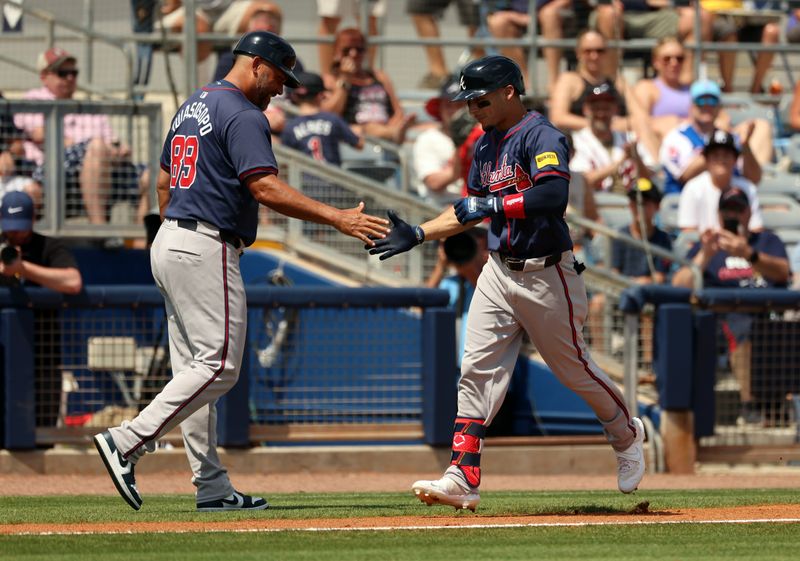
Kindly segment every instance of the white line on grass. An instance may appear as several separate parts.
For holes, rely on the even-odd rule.
[[[127,530],[123,531],[53,531],[9,533],[0,535],[31,536],[105,535],[117,535],[147,533],[152,534],[220,533],[260,533],[289,531],[294,532],[331,532],[376,531],[425,530],[479,529],[500,528],[578,527],[599,526],[652,525],[699,524],[744,524],[767,523],[800,523],[800,518],[777,518],[771,519],[698,520],[676,520],[650,521],[642,520],[623,522],[618,521],[600,522],[559,522],[527,523],[431,525],[398,526],[354,527],[336,527],[330,528],[320,527],[298,528],[231,528],[156,530],[149,529],[140,531]]]

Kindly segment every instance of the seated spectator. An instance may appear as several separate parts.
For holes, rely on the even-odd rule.
[[[68,217],[86,216],[91,224],[101,224],[107,222],[110,202],[117,197],[135,197],[138,191],[136,170],[130,161],[130,148],[120,143],[114,133],[107,115],[99,114],[67,114],[64,119],[65,168],[66,180],[66,211]],[[24,99],[41,100],[72,99],[76,90],[78,71],[76,57],[55,46],[38,56],[37,66],[43,87],[27,91]],[[44,116],[40,113],[15,115],[15,124],[26,133],[30,141],[25,144],[26,156],[40,166],[34,171],[33,178],[41,187],[44,181],[43,154],[42,149],[45,137]]]
[[[703,273],[704,287],[756,288],[773,287],[786,288],[791,274],[784,244],[776,235],[769,231],[752,232],[747,224],[752,224],[751,210],[753,203],[745,192],[737,188],[730,188],[719,198],[717,220],[715,226],[703,229],[700,240],[686,255]],[[729,334],[731,367],[738,380],[742,408],[739,423],[762,423],[761,414],[753,400],[750,375],[751,343],[750,336],[752,317],[746,314],[733,313],[726,314],[723,329]],[[683,266],[675,274],[672,281],[673,286],[693,288],[693,278],[689,266]]]
[[[655,224],[655,217],[659,209],[662,196],[658,188],[647,179],[641,178],[627,192],[631,217],[630,225],[620,228],[620,232],[640,241],[646,239],[648,243],[666,250],[672,251],[671,237]],[[613,240],[611,247],[611,260],[610,267],[614,272],[632,278],[637,284],[660,284],[665,282],[672,263],[618,240]],[[590,321],[593,345],[603,349],[605,339],[602,318],[605,307],[605,294],[597,293],[591,297],[590,312],[593,319]],[[648,324],[643,335],[644,341],[652,341],[652,324]]]
[[[453,115],[466,106],[466,102],[449,100],[460,90],[458,77],[452,77],[443,86],[438,96],[430,99],[426,104],[426,111],[438,122],[439,126],[428,128],[419,134],[414,141],[412,150],[417,192],[426,201],[440,209],[452,204],[461,197],[463,186],[459,161],[456,155],[456,146],[450,134],[451,120]]]
[[[295,72],[301,85],[293,90],[290,96],[293,103],[297,106],[299,115],[290,119],[286,124],[281,135],[281,142],[287,146],[300,151],[319,161],[325,162],[335,166],[341,166],[339,143],[343,142],[359,149],[363,148],[363,139],[356,135],[339,115],[321,110],[322,101],[327,94],[322,78],[318,74],[307,72]]]
[[[411,18],[419,38],[424,39],[440,39],[440,34],[437,19],[441,19],[445,10],[454,1],[450,0],[407,0],[406,9]],[[448,80],[449,74],[444,57],[443,48],[439,45],[425,45],[424,48],[428,65],[428,71],[417,85],[421,88],[439,90]],[[467,27],[467,31],[470,38],[474,37],[480,24],[480,16],[478,3],[472,0],[456,0],[459,22],[462,26]],[[484,49],[475,47],[472,51],[472,57],[476,59],[484,56]]]
[[[82,290],[82,280],[75,259],[62,241],[44,236],[33,231],[35,216],[34,203],[30,196],[23,192],[12,192],[5,195],[0,206],[0,226],[2,230],[3,242],[8,245],[0,260],[0,284],[7,286],[40,286],[67,294],[76,294]]]
[[[565,131],[578,131],[588,126],[588,121],[583,113],[584,99],[592,89],[604,83],[615,84],[615,76],[606,74],[604,60],[608,53],[606,37],[594,30],[584,30],[578,36],[576,46],[577,67],[575,71],[561,73],[555,83],[549,101],[549,119],[555,126]],[[625,99],[620,95],[617,101],[618,105],[617,119],[615,119],[615,129],[623,130],[627,125],[622,118],[627,114]],[[620,88],[616,88],[618,95]]]
[[[745,2],[741,0],[700,0],[702,8],[713,15],[713,41],[727,43],[747,42],[776,45],[780,40],[780,26],[778,21],[754,24],[748,24],[746,19],[726,12],[735,11],[742,12],[745,8]],[[753,93],[764,93],[764,81],[773,61],[775,53],[771,51],[759,51],[757,55],[749,91]],[[725,50],[718,53],[720,75],[723,83],[722,88],[724,92],[734,92],[734,74],[736,62],[737,51]]]
[[[0,111],[0,200],[6,192],[17,191],[25,191],[35,200],[41,201],[41,192],[35,188],[36,184],[32,181],[31,176],[35,164],[24,157],[25,150],[24,145],[25,134],[14,125],[13,116],[4,106]],[[0,100],[4,100],[1,93]]]
[[[665,171],[665,193],[679,193],[688,181],[700,174],[706,169],[706,161],[703,153],[707,142],[714,130],[727,128],[718,126],[721,108],[721,91],[716,83],[706,80],[693,82],[689,92],[692,100],[688,119],[665,136],[661,144],[659,159]],[[763,127],[755,121],[748,121],[736,129],[743,131],[738,144],[741,155],[740,167],[737,172],[756,185],[761,179],[761,166],[750,145],[766,142],[771,146],[769,126]]]
[[[658,151],[657,141],[650,125],[649,117],[633,95],[623,77],[606,74],[604,70],[604,58],[608,55],[607,42],[604,36],[597,31],[585,30],[578,35],[576,47],[577,65],[576,71],[563,72],[558,77],[549,100],[549,119],[555,126],[565,131],[578,131],[589,126],[588,120],[583,111],[585,99],[594,88],[606,84],[613,85],[618,107],[616,116],[613,121],[613,129],[622,132],[633,131],[652,155]]]
[[[800,43],[800,9],[797,8],[790,11],[790,14],[786,26],[786,38],[787,42],[793,44]]]
[[[335,44],[330,43],[326,39],[335,35],[340,24],[344,21],[352,20],[360,27],[361,3],[367,1],[369,5],[368,32],[370,36],[378,36],[378,20],[386,14],[386,0],[317,0],[317,14],[320,19],[317,35],[322,39],[318,44],[319,54],[319,68],[322,73],[328,72],[336,59]],[[367,54],[368,66],[373,68],[375,61],[376,51],[375,47],[370,47]]]
[[[0,286],[15,287],[42,287],[65,294],[78,294],[82,289],[82,277],[73,254],[61,240],[44,236],[33,231],[36,213],[33,200],[26,193],[18,191],[5,194],[0,205],[0,228],[5,248],[0,255]],[[35,414],[37,426],[56,426],[58,418],[62,384],[61,374],[62,362],[61,357],[62,347],[60,334],[61,316],[58,310],[45,308],[34,308],[34,385],[36,395]]]
[[[322,103],[322,109],[341,115],[354,129],[358,134],[374,136],[402,144],[405,139],[406,132],[415,120],[415,115],[406,115],[396,95],[391,79],[383,71],[370,69],[364,65],[364,56],[366,49],[366,39],[358,29],[347,28],[338,32],[334,43],[335,49],[333,66],[323,75],[326,87],[332,92]]]
[[[653,128],[660,142],[667,133],[678,126],[683,120],[689,117],[689,109],[691,105],[691,96],[689,90],[689,81],[683,81],[684,70],[689,66],[686,62],[686,51],[682,43],[675,37],[666,37],[657,43],[652,52],[652,63],[656,75],[653,79],[644,78],[638,81],[634,88],[634,94],[639,102],[650,116]]]
[[[589,186],[595,190],[612,191],[627,193],[638,177],[651,178],[657,162],[641,144],[627,138],[625,134],[612,130],[612,122],[617,110],[618,95],[612,84],[604,83],[593,88],[584,99],[584,114],[589,123],[587,127],[573,134],[575,153],[569,164],[570,170],[583,173]]]
[[[427,287],[447,290],[450,296],[448,307],[456,311],[457,341],[459,352],[459,364],[463,354],[468,312],[478,279],[489,257],[488,246],[488,231],[482,227],[475,227],[442,240],[439,244],[437,262],[426,283]],[[451,267],[455,270],[455,275],[446,276]]]
[[[595,12],[590,17],[590,25],[596,25],[597,29],[608,38],[617,40],[624,39],[639,39],[643,38],[660,39],[671,36],[677,37],[682,41],[694,41],[696,11],[693,6],[673,7],[661,0],[600,0]],[[711,16],[705,12],[701,12],[701,37],[704,42],[711,39]],[[607,57],[605,71],[610,75],[616,75],[619,64],[619,54],[616,48]],[[690,60],[683,76],[684,81],[690,81],[692,64]]]
[[[197,34],[210,33],[224,33],[234,37],[239,36],[245,32],[253,14],[260,10],[281,13],[279,8],[271,2],[259,0],[195,0],[196,10],[195,16],[196,30]],[[182,0],[164,0],[161,8],[162,16],[161,20],[156,22],[158,26],[162,25],[172,32],[179,33],[183,30],[186,16]],[[198,65],[201,69],[199,79],[202,84],[209,81],[211,67],[207,66],[213,51],[213,43],[206,41],[198,41],[197,46],[197,55]]]
[[[763,221],[760,210],[755,185],[746,178],[735,175],[734,171],[740,150],[733,136],[725,131],[717,130],[711,136],[703,151],[707,171],[704,171],[689,181],[681,192],[679,200],[678,225],[683,231],[694,231],[703,232],[709,229],[718,229],[720,225],[717,214],[721,195],[730,189],[735,188],[745,193],[751,205],[748,215],[749,220],[748,227],[749,231],[759,231],[763,229]]]

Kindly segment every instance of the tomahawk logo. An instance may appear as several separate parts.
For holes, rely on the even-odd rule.
[[[23,211],[23,207],[19,206],[21,207],[11,207],[8,209],[8,213],[11,214],[15,214]]]
[[[504,154],[501,162],[497,169],[492,169],[492,164],[489,162],[484,163],[480,171],[480,176],[481,182],[484,186],[488,186],[490,192],[495,192],[500,191],[509,187],[515,187],[517,192],[521,192],[527,190],[533,185],[529,174],[527,174],[520,164],[515,162],[513,167],[507,163],[508,155]]]

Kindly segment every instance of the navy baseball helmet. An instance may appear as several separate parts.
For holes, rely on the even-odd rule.
[[[259,57],[273,64],[287,75],[286,86],[293,88],[297,87],[301,84],[293,72],[296,61],[296,54],[292,46],[281,37],[273,33],[265,31],[253,31],[242,36],[234,48],[233,53],[237,55],[242,54]]]
[[[498,55],[492,55],[471,62],[462,68],[459,81],[460,90],[451,100],[456,101],[468,100],[478,97],[511,84],[519,95],[524,94],[524,82],[520,68],[514,61],[506,57]]]

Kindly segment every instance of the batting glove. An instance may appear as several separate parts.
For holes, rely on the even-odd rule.
[[[467,197],[457,201],[454,205],[455,214],[458,220],[461,224],[465,224],[496,214],[504,214],[502,199],[498,197]]]
[[[407,251],[424,242],[424,231],[418,226],[412,226],[397,216],[393,210],[389,210],[387,214],[392,223],[392,228],[389,234],[384,238],[376,240],[373,247],[365,246],[371,255],[380,254],[380,260],[385,260],[393,256]]]

